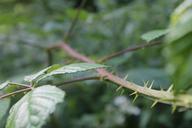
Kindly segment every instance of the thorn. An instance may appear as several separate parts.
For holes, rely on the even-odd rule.
[[[106,76],[101,76],[99,80],[102,81],[106,79],[108,77]]]
[[[158,102],[158,100],[155,100],[151,106],[152,109]]]
[[[124,87],[120,86],[116,89],[116,92],[123,88]]]
[[[176,108],[177,108],[175,104],[174,106],[173,104],[171,113],[173,114],[176,110]]]
[[[129,95],[131,96],[137,94],[137,92],[135,90],[134,92]]]
[[[160,85],[160,91],[164,91],[164,90]]]
[[[150,85],[149,88],[150,89],[151,89],[154,83],[154,80],[153,80]]]
[[[138,94],[136,94],[132,102],[133,103],[135,103],[136,99],[138,98]]]
[[[172,90],[174,85],[172,83],[171,85],[168,89],[167,92],[171,92]]]
[[[124,78],[124,80],[127,80],[128,76],[128,73]]]
[[[144,87],[146,88],[148,86],[149,82],[148,79],[146,83],[144,80]]]

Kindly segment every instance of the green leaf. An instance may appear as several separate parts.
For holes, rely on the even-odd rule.
[[[0,90],[4,89],[5,87],[9,86],[9,81],[7,81],[1,84],[0,85]]]
[[[142,39],[148,42],[149,42],[162,36],[166,35],[168,32],[168,30],[167,29],[164,29],[160,30],[154,30],[146,33],[141,36]]]
[[[54,112],[56,108],[57,104],[63,102],[64,96],[65,96],[65,92],[61,90],[60,89],[50,85],[47,85],[39,87],[28,93],[21,99],[11,108],[10,113],[6,126],[6,128],[41,128],[46,122],[49,118],[50,114]]]
[[[57,65],[53,65],[46,68],[32,75],[27,76],[23,79],[28,82],[32,82],[37,80],[43,76],[44,75],[54,70],[59,68],[60,67],[62,66],[55,64]]]
[[[0,100],[0,122],[1,120],[6,113],[9,107],[10,103],[10,99],[8,98]],[[0,94],[1,94],[1,93],[0,92]]]
[[[72,73],[84,71],[98,68],[103,68],[108,66],[97,64],[83,63],[78,63],[76,64],[72,64],[65,66],[62,67],[49,73],[48,75],[55,75],[59,74]]]
[[[13,82],[7,81],[1,84],[0,85],[0,90],[4,93],[10,93],[18,89],[18,87],[25,87],[25,88],[30,86],[31,85],[27,85]]]
[[[171,26],[177,25],[179,23],[187,21],[186,20],[189,16],[190,14],[191,16],[191,12],[189,11],[192,7],[192,3],[191,5],[192,1],[190,0],[184,0],[174,11],[171,16]]]
[[[77,64],[72,64],[64,66],[59,68],[55,68],[55,70],[47,71],[47,68],[39,72],[34,75],[28,76],[24,79],[29,81],[33,80],[33,81],[35,80],[37,84],[40,80],[41,80],[46,78],[50,76],[57,75],[69,74],[85,71],[94,69],[98,68],[102,68],[107,67],[107,66],[99,64],[83,63],[75,63]]]

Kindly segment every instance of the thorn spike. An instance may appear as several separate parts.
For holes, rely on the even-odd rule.
[[[173,88],[173,84],[170,84],[172,85],[168,88],[167,92],[171,92]]]
[[[138,94],[136,94],[132,102],[133,103],[135,103],[136,99],[138,98]]]
[[[125,75],[124,80],[127,80],[128,76],[128,74],[126,74],[126,77]]]
[[[123,88],[124,87],[120,86],[116,89],[116,92]]]
[[[155,100],[151,106],[152,109],[158,102],[158,100]]]
[[[160,85],[160,91],[164,91],[162,87]]]
[[[123,95],[124,91],[124,89],[123,89],[120,94],[121,95]]]
[[[150,89],[151,89],[154,83],[154,80],[153,80],[150,85],[149,88]]]
[[[137,94],[137,92],[135,90],[134,92],[129,95],[131,96]]]
[[[144,87],[147,87],[149,83],[148,79],[146,83],[144,80]]]

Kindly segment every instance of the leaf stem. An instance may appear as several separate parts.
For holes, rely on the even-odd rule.
[[[86,77],[74,79],[73,80],[67,81],[57,84],[59,88],[59,86],[62,86],[66,84],[69,84],[82,81],[89,80],[98,80],[102,77],[98,76],[93,76],[91,77]]]
[[[9,82],[9,84],[13,85],[17,85],[25,87],[30,88],[30,86],[25,84],[17,83],[13,82]]]
[[[8,97],[13,96],[20,93],[25,92],[27,92],[33,89],[31,88],[24,88],[26,89],[21,89],[10,93],[6,94],[0,96],[0,100],[1,100]]]

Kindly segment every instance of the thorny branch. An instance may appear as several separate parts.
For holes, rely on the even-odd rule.
[[[99,76],[93,77],[81,78],[69,81],[62,83],[63,84],[67,84],[80,81],[87,80],[95,79],[99,79],[104,78],[102,79],[107,80],[116,84],[120,86],[120,87],[124,87],[134,91],[133,93],[137,98],[138,94],[141,94],[147,96],[154,99],[154,103],[152,105],[153,107],[156,103],[160,102],[170,104],[175,108],[175,106],[182,106],[188,108],[192,108],[192,97],[191,95],[183,94],[174,95],[173,91],[172,90],[172,86],[166,91],[152,89],[152,83],[149,88],[147,83],[144,87],[143,87],[129,81],[123,79],[111,73],[104,69],[96,69],[99,74]],[[64,41],[60,44],[54,45],[50,47],[46,48],[39,46],[39,45],[22,42],[23,43],[29,45],[33,47],[39,48],[47,51],[49,64],[53,63],[52,62],[52,59],[51,50],[57,48],[61,49],[71,57],[81,61],[91,63],[96,63],[88,57],[81,54],[72,48],[67,44]],[[143,48],[155,46],[160,44],[162,43],[158,41],[156,42],[155,42],[139,45],[129,48],[123,50],[118,52],[113,53],[110,55],[106,56],[99,60],[99,62],[103,62],[119,56],[126,53],[138,50]],[[71,34],[74,28],[78,21],[82,7],[83,7],[86,1],[87,0],[83,0],[77,11],[77,12],[68,31],[64,37],[65,40],[67,41]],[[19,93],[26,92],[32,90],[32,88],[27,88],[19,90],[10,93],[0,96],[0,100],[7,97],[12,96]]]
[[[98,77],[90,78],[85,78],[69,81],[62,83],[65,84],[92,79],[102,79],[116,84],[120,86],[121,87],[127,88],[134,91],[133,94],[136,95],[136,99],[137,98],[139,94],[147,96],[153,99],[154,100],[154,104],[153,102],[152,107],[157,103],[160,102],[170,104],[173,106],[173,110],[175,110],[175,106],[179,106],[187,108],[192,108],[192,96],[187,94],[182,94],[174,95],[173,91],[172,90],[172,86],[166,91],[162,90],[158,90],[152,89],[153,84],[149,85],[147,84],[143,87],[119,77],[111,73],[104,69],[97,69],[97,71],[99,75]],[[71,57],[77,60],[89,63],[94,63],[96,62],[90,59],[90,58],[86,56],[81,54],[75,50],[67,44],[64,42],[60,42],[62,43],[52,46],[51,46],[49,50],[54,49],[61,49],[67,54]],[[31,88],[25,88],[27,89],[20,90],[1,96],[0,95],[0,99],[4,98],[20,93],[31,90]],[[140,46],[138,47],[132,48],[134,52],[134,49],[138,49],[136,50],[143,48]]]
[[[111,73],[104,69],[97,69],[98,74],[99,72],[100,77],[105,79],[118,85],[129,89],[134,91],[133,95],[134,93],[137,97],[139,93],[140,94],[150,97],[154,99],[154,103],[160,102],[164,103],[171,104],[175,107],[176,106],[182,106],[187,108],[191,108],[192,106],[192,96],[185,94],[179,94],[175,96],[172,90],[172,86],[170,86],[170,87],[167,91],[159,90],[152,89],[152,84],[148,87],[146,87],[150,85],[145,84],[145,86],[140,86],[136,84],[123,79]],[[90,63],[94,63],[96,62],[85,56],[79,53],[64,42],[62,44],[61,42],[60,48],[64,50],[65,53],[74,58],[81,61]],[[151,105],[154,106],[154,105],[155,104]]]

